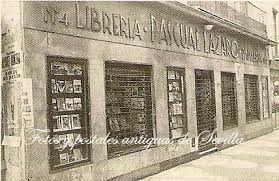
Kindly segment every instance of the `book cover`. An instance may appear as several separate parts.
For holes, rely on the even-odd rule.
[[[82,137],[81,134],[77,133],[72,134],[74,135],[74,143],[77,144],[81,141],[82,141]]]
[[[138,96],[145,96],[146,95],[145,90],[145,88],[143,87],[139,87],[138,90]]]
[[[74,110],[74,99],[72,98],[66,98],[65,100],[66,106],[66,110]]]
[[[66,111],[67,110],[66,107],[65,99],[63,98],[57,98],[57,107],[58,111]]]
[[[60,149],[60,142],[59,135],[54,135],[53,138],[54,145],[54,149]]]
[[[59,135],[59,149],[65,148],[64,147],[65,144],[66,146],[67,139],[66,135]]]
[[[74,136],[72,132],[71,134],[67,134],[67,145],[71,147],[72,146],[74,146]]]
[[[81,80],[73,80],[74,92],[75,93],[82,93],[82,84]]]
[[[68,157],[68,153],[64,153],[60,154],[60,163],[63,164],[68,163],[69,162]]]
[[[168,79],[175,79],[175,72],[173,70],[169,70],[168,73]]]
[[[182,103],[177,103],[179,104],[172,104],[173,109],[173,113],[174,115],[178,114],[182,114]]]
[[[68,153],[69,162],[73,162],[76,161],[75,158],[73,150],[70,150]]]
[[[53,79],[51,80],[52,84],[52,93],[58,93],[57,83],[55,79]]]
[[[119,124],[120,129],[123,130],[129,129],[129,126],[127,122],[125,117],[123,116],[119,116],[118,122]]]
[[[176,91],[180,91],[180,87],[179,82],[174,82],[172,83],[173,87],[173,90]]]
[[[56,83],[58,92],[60,93],[64,93],[65,91],[65,81],[63,80],[57,80]]]
[[[137,121],[140,122],[145,122],[146,121],[146,117],[145,114],[141,113],[142,114],[137,114]]]
[[[138,87],[132,87],[132,96],[138,96]]]
[[[82,156],[81,152],[79,148],[73,150],[75,161],[77,161],[82,160]]]
[[[75,75],[82,75],[82,69],[81,65],[74,64],[74,69]]]
[[[75,75],[75,69],[74,64],[68,64],[68,75]]]
[[[53,127],[54,131],[58,131],[61,130],[61,121],[60,116],[53,116],[53,124],[54,126]]]
[[[52,71],[53,75],[63,75],[62,71],[61,70],[61,63],[59,62],[53,62],[52,65]]]
[[[71,129],[71,127],[69,117],[68,115],[61,115],[61,121],[63,130],[67,130]]]
[[[64,63],[61,63],[60,67],[62,75],[68,75],[68,64]]]
[[[173,92],[169,92],[169,102],[173,102],[174,100],[174,93]]]
[[[111,130],[115,131],[119,131],[120,129],[119,124],[117,118],[118,117],[110,117],[109,120]]]
[[[52,111],[54,112],[58,110],[57,105],[57,100],[56,99],[52,99]]]
[[[82,109],[81,98],[74,98],[74,110],[78,110]]]
[[[174,138],[178,138],[183,136],[183,129],[181,128],[177,128],[179,129],[175,129],[171,130],[172,136]]]
[[[178,79],[180,78],[180,73],[177,71],[175,71],[175,78]]]
[[[74,89],[73,85],[73,81],[65,81],[65,87],[66,91],[64,92],[69,93],[73,93]]]
[[[71,120],[72,124],[72,128],[77,129],[81,128],[81,126],[79,114],[73,114],[75,115],[70,115]]]

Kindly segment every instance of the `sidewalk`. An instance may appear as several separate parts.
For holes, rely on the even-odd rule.
[[[142,180],[143,181],[191,181],[239,181],[279,181],[279,129],[271,133],[230,148],[205,156],[197,160],[178,166]]]

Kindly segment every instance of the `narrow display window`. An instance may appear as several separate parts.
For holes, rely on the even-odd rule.
[[[87,79],[87,61],[85,60],[67,58],[57,57],[48,57],[47,66],[48,64],[48,84],[47,88],[48,92],[48,123],[50,138],[54,140],[54,144],[49,144],[50,152],[50,165],[52,170],[63,168],[90,161],[90,145],[86,144],[82,144],[81,140],[89,138],[88,106]]]
[[[187,127],[186,123],[185,108],[185,77],[185,70],[182,68],[167,67],[167,78],[168,90],[167,88],[168,98],[169,125],[170,131],[170,138],[173,139],[177,139],[183,137],[186,133]]]

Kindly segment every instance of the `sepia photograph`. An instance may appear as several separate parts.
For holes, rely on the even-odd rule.
[[[1,181],[279,181],[279,4],[278,0],[227,1],[219,0],[185,0],[157,1],[135,0],[106,1],[84,0],[80,1],[28,0],[1,0],[0,4],[1,20],[1,85],[0,93],[1,113]]]

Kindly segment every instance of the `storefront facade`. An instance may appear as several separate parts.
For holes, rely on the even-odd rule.
[[[201,145],[199,135],[204,131],[216,131],[214,137],[227,138],[234,134],[246,140],[271,132],[274,124],[271,118],[271,105],[270,72],[266,48],[268,41],[261,37],[254,37],[248,33],[241,34],[227,24],[223,26],[221,22],[214,21],[212,30],[205,30],[204,25],[208,24],[210,18],[192,8],[179,6],[171,3],[145,2],[22,2],[22,45],[23,79],[32,79],[33,123],[27,127],[49,131],[43,133],[37,130],[33,132],[43,137],[55,138],[61,140],[79,137],[88,138],[96,136],[100,138],[116,138],[120,140],[133,137],[160,138],[178,139],[188,133],[189,144],[151,145],[149,149],[144,149],[144,145],[92,144],[79,145],[70,150],[70,142],[65,150],[59,151],[61,145],[33,143],[29,145],[30,135],[27,131],[22,135],[23,144],[18,149],[25,159],[18,164],[22,180],[54,180],[58,179],[105,180],[117,178],[135,179],[161,171],[170,167],[199,157],[201,152],[217,147],[213,144]],[[220,144],[219,149],[229,146]],[[12,168],[7,164],[7,171]]]

